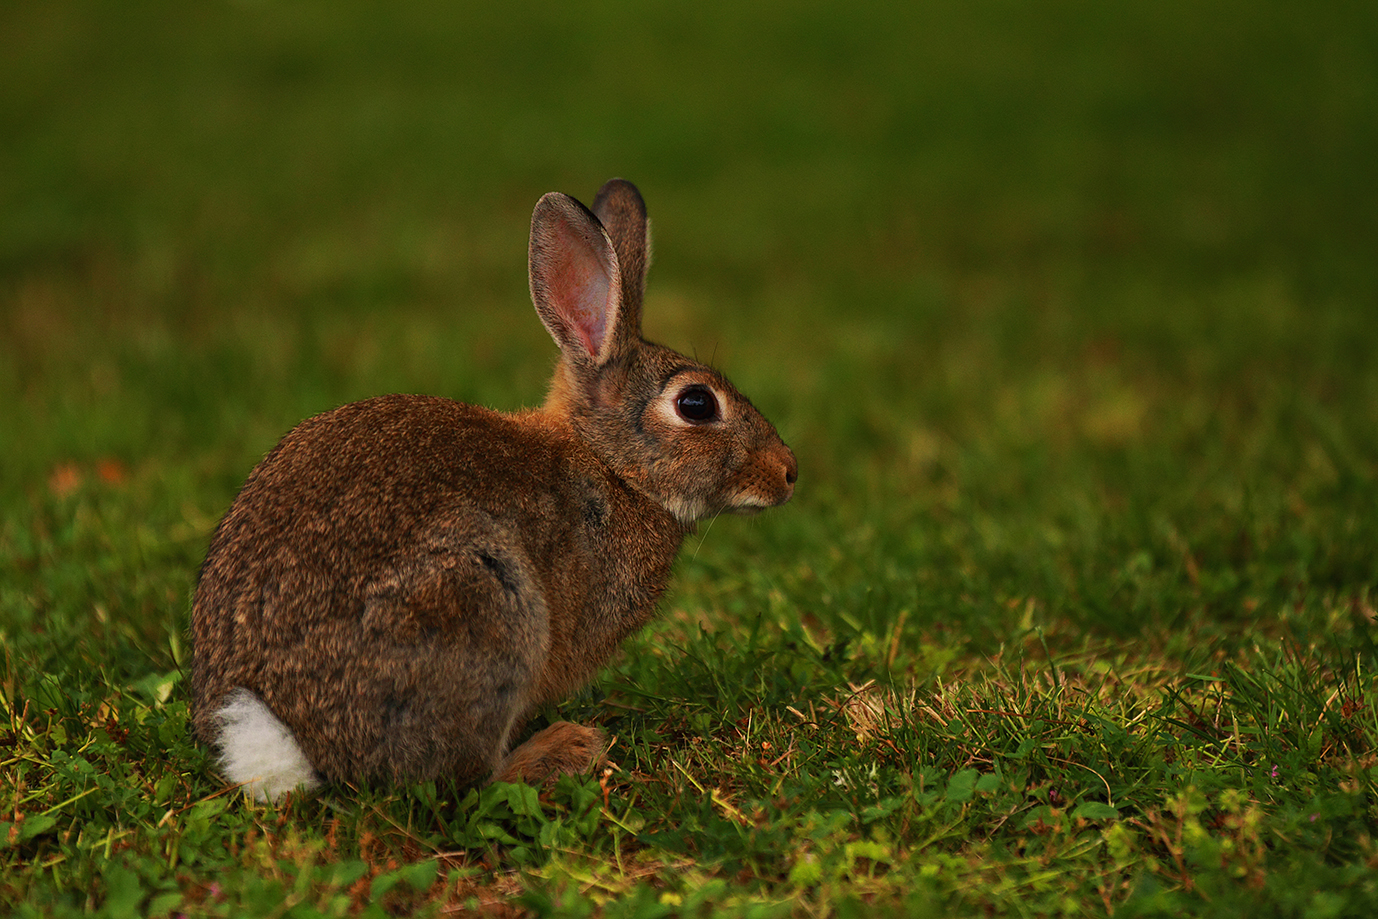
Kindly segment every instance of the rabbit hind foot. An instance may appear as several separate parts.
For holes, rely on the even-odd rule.
[[[536,785],[552,782],[563,774],[578,774],[587,772],[602,759],[606,748],[606,735],[599,729],[562,721],[551,725],[534,735],[519,747],[510,752],[494,775],[494,781],[512,783],[521,782]]]
[[[319,776],[302,751],[290,729],[278,719],[256,695],[244,688],[237,688],[228,695],[215,717],[221,729],[218,740],[220,772],[233,784],[242,785],[251,796],[261,801],[276,801],[295,788],[310,792],[320,785]]]

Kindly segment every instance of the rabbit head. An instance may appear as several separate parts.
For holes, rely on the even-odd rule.
[[[641,312],[651,248],[645,204],[633,184],[615,178],[601,188],[591,211],[569,196],[553,192],[542,197],[533,214],[530,247],[531,295],[540,318],[562,351],[544,411],[566,420],[619,477],[661,505],[685,526],[724,511],[749,513],[788,502],[797,476],[797,460],[773,427],[725,377],[709,367],[641,338]]]

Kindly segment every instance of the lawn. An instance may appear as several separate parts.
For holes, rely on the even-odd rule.
[[[678,9],[607,0],[582,10],[522,0],[501,4],[54,2],[0,7],[0,899],[14,916],[859,916],[863,915],[1372,916],[1378,911],[1378,10],[1372,2],[1187,2],[702,3]],[[606,768],[539,793],[525,786],[330,788],[275,808],[227,791],[188,732],[189,602],[212,529],[256,461],[300,418],[371,394],[421,391],[511,410],[539,403],[556,353],[528,302],[525,257],[531,206],[550,189],[588,200],[614,174],[639,184],[654,220],[656,251],[646,307],[647,336],[719,365],[778,427],[801,461],[796,499],[765,515],[704,523],[684,547],[660,615],[583,691],[543,716],[600,724],[614,740]]]

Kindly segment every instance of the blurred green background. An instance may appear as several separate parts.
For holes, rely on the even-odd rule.
[[[499,912],[523,885],[526,905],[664,916],[670,903],[736,902],[741,915],[864,914],[861,905],[1035,914],[1121,909],[1128,915],[1373,913],[1373,670],[1378,568],[1378,4],[1370,0],[1042,0],[632,3],[91,2],[0,2],[0,820],[0,898],[26,915],[280,909],[346,914],[404,866],[450,872],[432,896],[460,909],[472,877]],[[486,813],[427,787],[314,797],[279,813],[227,805],[207,754],[186,733],[187,610],[210,533],[255,462],[300,418],[379,392],[428,392],[507,409],[539,404],[556,352],[529,305],[525,267],[530,208],[551,189],[584,199],[615,174],[639,184],[654,220],[656,252],[646,308],[647,336],[720,365],[777,425],[801,461],[796,499],[760,518],[712,521],[687,541],[661,616],[558,714],[618,736],[611,786],[576,786],[582,816],[555,838],[574,880],[511,873],[533,853],[474,829]],[[540,838],[571,814],[560,795],[531,804]]]
[[[530,207],[549,189],[588,199],[606,177],[625,175],[644,191],[658,242],[646,316],[648,336],[720,364],[778,425],[801,457],[798,500],[753,523],[717,523],[681,573],[682,604],[722,613],[753,604],[864,637],[952,628],[952,641],[996,642],[1022,624],[1060,623],[1118,634],[1209,620],[1238,640],[1301,609],[1298,628],[1326,629],[1326,611],[1371,594],[1375,582],[1378,431],[1378,6],[1370,2],[819,2],[515,3],[5,3],[0,14],[0,420],[6,620],[52,634],[80,635],[95,662],[167,660],[210,529],[257,458],[300,417],[386,390],[430,392],[509,409],[539,402],[554,353],[526,299],[525,250]],[[95,637],[112,628],[141,649],[103,647]]]

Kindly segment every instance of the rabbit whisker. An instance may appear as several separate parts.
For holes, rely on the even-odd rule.
[[[707,525],[699,536],[691,558],[696,559],[700,549],[705,542],[708,534],[716,520],[721,516],[723,510],[718,510],[708,521]]]

